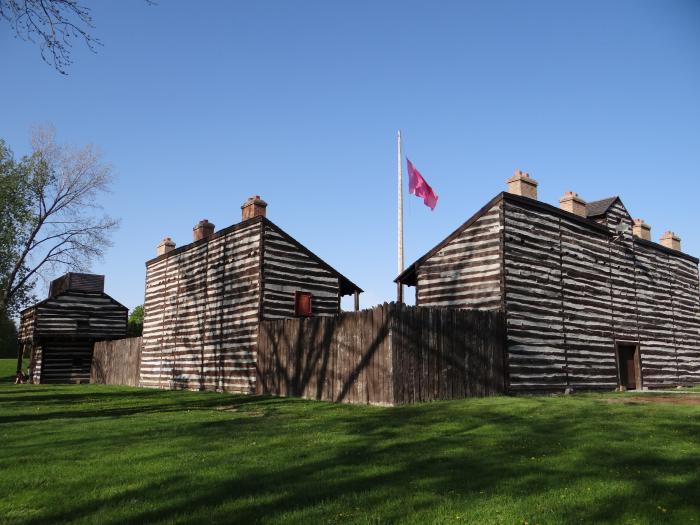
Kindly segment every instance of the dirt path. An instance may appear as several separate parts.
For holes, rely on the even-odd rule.
[[[616,398],[607,398],[602,401],[609,403],[638,404],[661,403],[679,405],[700,405],[700,395],[687,393],[668,395],[656,395],[636,394],[632,396],[627,396]]]

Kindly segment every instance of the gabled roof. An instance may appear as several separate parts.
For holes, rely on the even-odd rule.
[[[424,263],[428,259],[434,255],[458,236],[466,229],[468,228],[477,220],[497,203],[503,199],[505,194],[503,191],[492,199],[484,206],[443,240],[433,248],[413,263],[394,279],[395,282],[411,286],[415,286],[416,282],[416,269]]]
[[[232,225],[215,232],[211,235],[199,240],[176,248],[166,253],[146,261],[146,265],[156,262],[186,251],[195,246],[202,245],[227,234],[257,223],[262,223],[263,225],[269,225],[295,245],[308,256],[324,268],[339,278],[340,288],[341,295],[348,295],[356,292],[361,293],[364,291],[346,277],[336,270],[278,226],[267,218],[262,216],[258,216]]]
[[[496,204],[502,200],[506,200],[523,204],[542,210],[578,223],[600,233],[612,236],[612,232],[606,227],[594,221],[593,218],[604,215],[614,203],[622,200],[617,196],[587,203],[587,217],[581,217],[551,205],[532,199],[516,195],[506,192],[502,192],[492,199],[464,223],[442,241],[403,271],[394,281],[406,285],[415,286],[417,277],[416,270],[428,259],[437,253],[469,227]],[[672,254],[677,255],[697,263],[698,259],[688,254],[667,248],[656,243],[635,238],[635,242]]]
[[[127,311],[129,310],[127,307],[117,301],[105,292],[93,292],[74,290],[64,290],[57,294],[49,297],[30,306],[21,311],[20,314],[43,305],[51,301],[57,301],[62,297],[70,294],[76,296],[101,297],[109,300],[113,304]]]
[[[307,248],[271,221],[265,217],[263,217],[263,222],[272,227],[288,241],[296,245],[299,249],[325,269],[334,274],[339,278],[340,292],[341,296],[353,294],[355,292],[360,293],[364,291],[346,277],[336,270]]]
[[[618,196],[614,196],[607,198],[603,199],[589,202],[586,207],[587,215],[590,218],[597,217],[605,214],[615,202],[620,200]]]

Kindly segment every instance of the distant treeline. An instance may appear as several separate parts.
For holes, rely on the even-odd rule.
[[[17,328],[12,320],[8,319],[5,315],[0,318],[0,358],[17,357],[17,350],[18,346],[17,335]]]

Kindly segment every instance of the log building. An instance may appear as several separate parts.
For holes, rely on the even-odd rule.
[[[562,197],[559,208],[537,201],[537,181],[518,171],[508,182],[508,191],[498,195],[461,226],[397,277],[396,283],[416,287],[416,305],[505,311],[507,330],[507,386],[510,391],[562,391],[568,389],[654,388],[700,383],[700,297],[697,258],[682,252],[679,237],[666,231],[658,243],[651,241],[650,227],[641,219],[633,219],[618,196],[587,203],[578,195],[569,191]]]
[[[146,263],[145,311],[139,385],[146,387],[194,389],[254,393],[256,385],[258,323],[263,320],[308,316],[331,316],[339,313],[341,296],[354,294],[356,307],[362,290],[266,218],[266,203],[257,196],[249,199],[242,207],[242,221],[214,233],[214,224],[203,219],[193,229],[193,243],[177,248],[169,237],[158,244],[157,257]]]
[[[34,383],[88,383],[90,378],[93,344],[97,340],[115,339],[126,336],[128,309],[119,303],[104,292],[104,276],[78,273],[68,273],[51,282],[48,298],[21,312],[19,341],[25,350],[29,346],[30,361],[29,368],[30,381]]]

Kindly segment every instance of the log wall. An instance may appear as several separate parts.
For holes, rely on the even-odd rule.
[[[608,239],[608,235],[592,231],[589,227],[559,217],[561,276],[561,300],[566,386],[591,388],[612,389],[617,385],[617,377],[611,324],[612,309],[611,305]]]
[[[43,301],[22,312],[19,335],[20,343],[30,347],[29,371],[32,383],[88,383],[90,376],[90,365],[92,357],[92,344],[94,340],[99,339],[123,337],[126,333],[128,309],[102,292],[87,292],[70,289]]]
[[[635,242],[636,269],[635,273],[637,296],[639,335],[644,386],[652,387],[700,383],[700,307],[698,303],[698,267],[691,261],[653,249],[645,243]]]
[[[54,383],[52,384],[71,383],[84,384],[89,383],[93,342],[88,340],[55,340],[41,344],[40,348],[41,356],[39,382],[43,384]]]
[[[30,383],[37,384],[41,384],[42,356],[42,351],[41,347],[37,345],[29,344],[30,348],[30,359],[28,371],[29,373],[29,379]]]
[[[234,392],[249,393],[254,390],[257,328],[260,300],[260,270],[261,220],[251,220],[214,237],[197,242],[180,251],[149,261],[147,268],[140,384],[146,387],[220,390]]]
[[[90,293],[71,290],[38,303],[33,307],[21,312],[20,339],[26,341],[50,338],[84,338],[101,339],[115,337],[123,337],[126,332],[128,309],[115,301],[103,293]]]
[[[700,332],[698,328],[698,321],[700,317],[700,306],[697,301],[700,294],[698,275],[698,266],[687,260],[671,257],[671,263],[670,267],[673,272],[673,319],[675,330],[674,334],[678,367],[678,379],[680,384],[696,384],[700,382]]]
[[[617,342],[634,342],[640,345],[643,386],[651,388],[700,382],[700,299],[697,264],[682,254],[676,254],[653,243],[637,240],[629,232],[616,238],[578,220],[518,201],[505,200],[504,253],[509,370],[511,390],[558,390],[566,387],[612,389],[619,384],[615,351]],[[631,232],[632,221],[623,205],[617,201],[599,223],[611,229],[621,221],[626,222]]]
[[[35,331],[36,309],[32,307],[21,312],[20,317],[20,327],[18,333],[18,340],[21,342],[29,342],[33,340]]]
[[[104,275],[76,273],[67,273],[51,282],[49,293],[49,297],[54,297],[62,293],[67,290],[71,290],[96,293],[100,293],[104,292]]]
[[[627,225],[628,231],[619,237],[617,241],[609,243],[609,268],[610,278],[612,319],[611,317],[612,330],[617,340],[631,342],[639,342],[639,321],[638,317],[636,267],[635,245],[632,233],[632,220],[624,207],[617,201],[606,215],[601,218],[603,224],[612,229],[621,221]]]
[[[105,341],[98,341],[94,343],[90,376],[90,383],[98,384],[138,386],[142,345],[142,337],[135,337]]]
[[[566,361],[561,290],[562,292],[561,250],[558,219],[543,211],[525,209],[505,201],[505,302],[507,318],[510,389],[563,388],[566,384]]]
[[[145,309],[140,385],[145,387],[194,389],[250,393],[255,390],[256,373],[258,321],[262,318],[270,319],[294,316],[295,291],[311,292],[313,316],[333,315],[339,312],[339,274],[333,270],[269,221],[256,218],[219,231],[212,236],[147,262]]]
[[[311,292],[312,296],[312,310],[314,316],[335,315],[340,312],[339,277],[330,271],[300,247],[298,243],[276,228],[270,223],[265,223],[263,245],[264,249],[263,266],[263,296],[262,319],[272,319],[293,317],[295,313],[295,291]]]
[[[501,219],[502,201],[499,201],[472,224],[452,240],[437,253],[425,260],[417,270],[416,297],[416,304],[422,306],[448,306],[452,307],[489,310],[500,309],[502,304],[501,253]]]
[[[411,307],[393,304],[385,304],[372,309],[326,317],[265,321],[261,323],[258,353],[258,392],[344,402],[391,405],[396,404],[489,395],[505,392],[504,366],[505,339],[503,314],[499,312],[471,311],[443,308]]]

